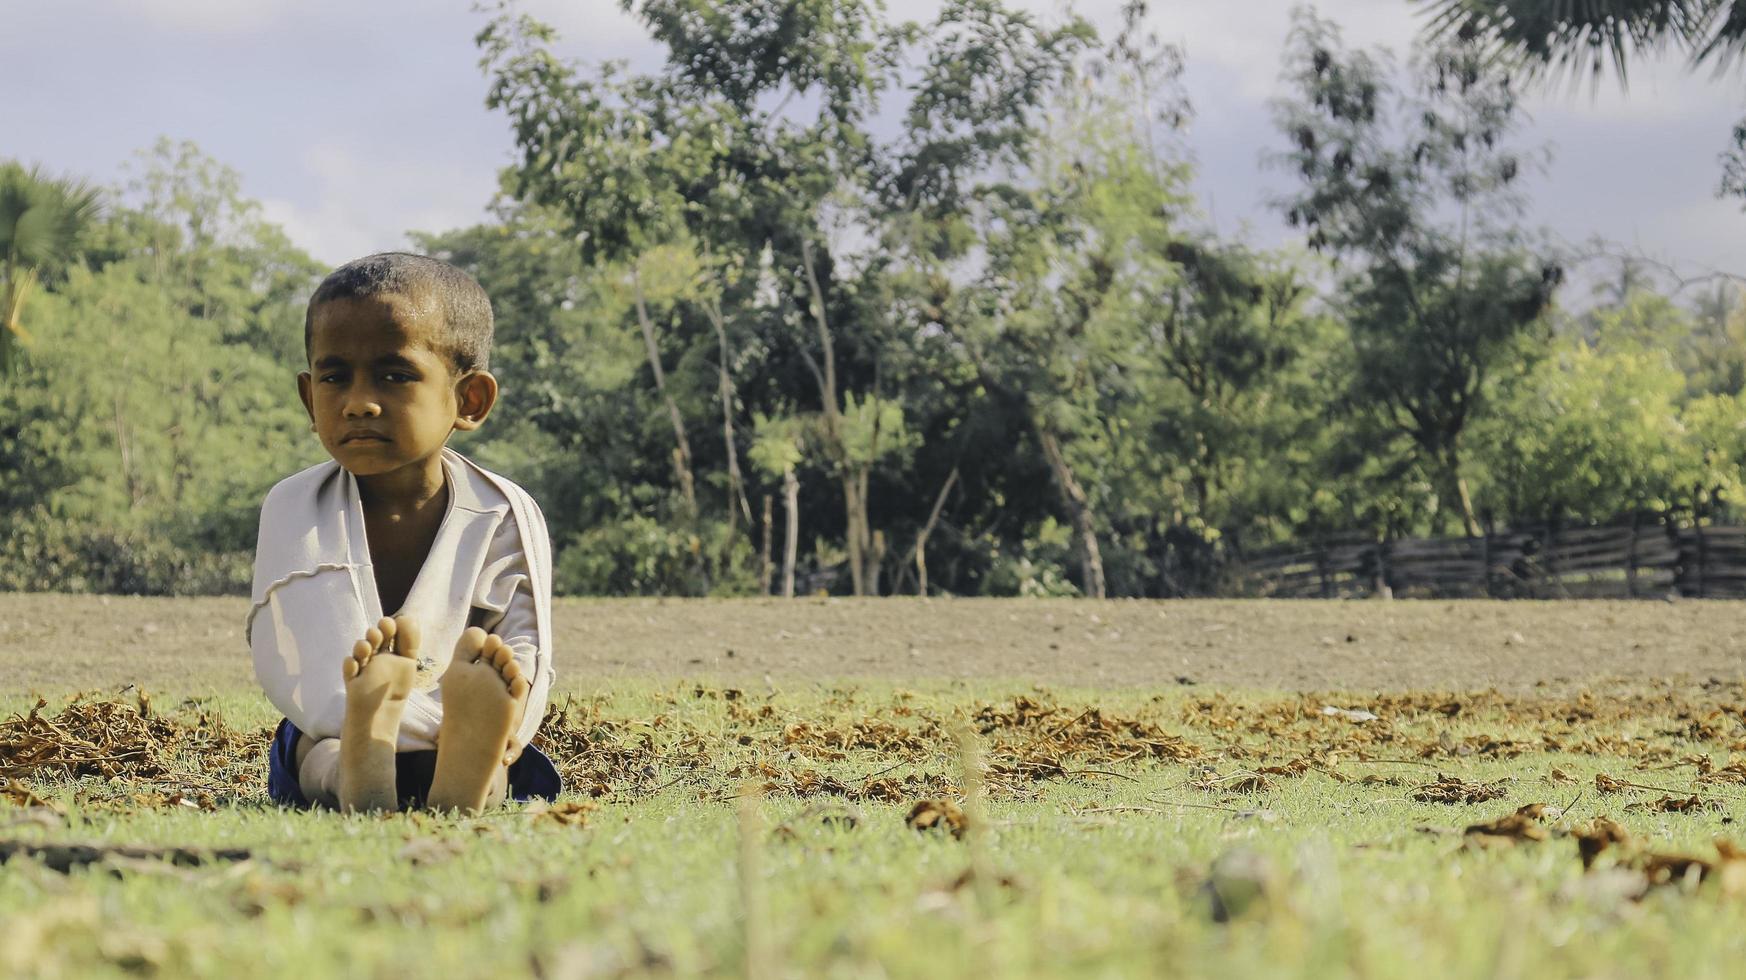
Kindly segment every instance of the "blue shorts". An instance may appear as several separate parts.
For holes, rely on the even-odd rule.
[[[297,770],[295,750],[301,732],[288,720],[282,720],[275,732],[269,751],[268,796],[274,803],[288,807],[307,808],[313,805],[302,794]],[[517,760],[508,767],[508,797],[520,801],[534,799],[555,800],[562,790],[562,780],[553,763],[540,749],[530,745],[525,747]],[[423,807],[434,775],[436,754],[434,750],[400,752],[396,753],[397,791],[400,807],[404,809]]]

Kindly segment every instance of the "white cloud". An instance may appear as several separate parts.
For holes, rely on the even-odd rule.
[[[365,254],[407,246],[406,231],[442,231],[484,220],[484,209],[495,189],[492,175],[421,159],[364,159],[339,144],[320,144],[307,148],[301,156],[300,171],[313,182],[315,192],[293,199],[281,195],[262,199],[263,217],[282,226],[293,240],[324,262],[335,265]]]
[[[1681,265],[1687,274],[1722,272],[1746,277],[1746,218],[1737,200],[1693,200],[1680,207],[1663,210],[1644,217],[1631,243],[1650,256]],[[1691,261],[1693,255],[1708,257],[1700,261]],[[1677,251],[1670,247],[1677,242]]]
[[[254,33],[272,25],[301,6],[289,0],[113,0],[109,5],[115,13],[144,20],[152,24],[177,30],[216,34]]]
[[[528,0],[521,6],[525,12],[558,30],[565,50],[579,50],[583,58],[590,60],[620,59],[643,53],[653,53],[654,46],[640,22],[621,8],[618,0]]]
[[[495,171],[513,150],[507,124],[480,106],[484,87],[469,40],[485,20],[464,0],[54,0],[19,6],[17,32],[0,32],[0,54],[29,85],[30,98],[8,114],[9,153],[101,179],[126,151],[164,132],[192,138],[242,171],[245,185],[298,243],[330,263],[403,243],[407,228],[438,230],[477,222],[496,188]],[[1598,87],[1535,89],[1525,101],[1534,118],[1520,135],[1524,146],[1551,140],[1561,147],[1549,175],[1531,185],[1531,214],[1574,240],[1596,231],[1693,265],[1727,265],[1746,248],[1746,220],[1733,201],[1714,201],[1715,159],[1746,102],[1740,79],[1693,75],[1674,58],[1635,65],[1629,92],[1609,78]],[[1196,187],[1216,199],[1216,221],[1227,231],[1249,223],[1259,241],[1278,240],[1288,234],[1264,199],[1292,182],[1289,174],[1258,169],[1259,154],[1279,144],[1265,103],[1281,93],[1280,60],[1295,0],[1153,0],[1148,26],[1187,51],[1189,94],[1200,113],[1185,143],[1202,161]],[[563,35],[561,50],[588,61],[627,57],[638,70],[653,69],[663,54],[617,0],[521,0],[521,9],[554,25]],[[1403,56],[1420,30],[1422,6],[1403,0],[1321,0],[1320,13],[1341,24],[1350,46],[1386,45]],[[891,18],[927,21],[937,15],[942,0],[887,0]],[[1077,0],[1076,9],[1106,30],[1117,25],[1122,0]],[[1059,0],[1010,0],[1052,22],[1065,9]],[[83,60],[31,39],[78,36]],[[373,90],[392,111],[365,108],[356,94]],[[85,123],[66,127],[69,112]]]

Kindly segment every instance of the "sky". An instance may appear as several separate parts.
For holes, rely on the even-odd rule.
[[[301,246],[329,264],[406,243],[407,230],[439,231],[484,221],[499,169],[512,161],[509,122],[484,108],[486,85],[472,40],[486,18],[462,0],[0,0],[0,63],[7,67],[0,109],[0,155],[109,185],[126,180],[130,158],[162,136],[189,140],[242,175],[243,190]],[[1596,235],[1694,276],[1716,271],[1746,275],[1746,215],[1736,201],[1715,198],[1719,155],[1746,109],[1746,76],[1693,73],[1670,57],[1634,65],[1630,88],[1553,85],[1530,92],[1522,145],[1551,144],[1552,163],[1527,183],[1528,221],[1577,246]],[[1195,114],[1185,140],[1197,165],[1194,186],[1206,224],[1265,248],[1294,240],[1268,201],[1292,187],[1289,173],[1261,167],[1262,156],[1283,148],[1268,102],[1286,93],[1278,69],[1294,0],[1153,0],[1148,24],[1187,53],[1185,86]],[[522,0],[522,8],[560,29],[562,53],[588,61],[622,57],[641,69],[659,65],[660,51],[615,0]],[[1422,24],[1422,10],[1409,0],[1322,0],[1317,10],[1342,25],[1349,45],[1385,45],[1403,57]],[[887,0],[894,17],[925,19],[938,10],[940,0]],[[1076,8],[1097,23],[1113,26],[1121,0],[1082,0]],[[1056,0],[1018,0],[1044,17],[1059,16]]]

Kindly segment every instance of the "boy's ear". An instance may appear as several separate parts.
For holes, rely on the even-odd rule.
[[[499,390],[497,380],[488,370],[477,370],[465,374],[456,381],[457,416],[454,426],[456,430],[470,431],[478,428],[486,419],[495,405]]]
[[[306,371],[299,373],[297,379],[299,396],[313,425],[315,420],[313,408],[312,374]]]

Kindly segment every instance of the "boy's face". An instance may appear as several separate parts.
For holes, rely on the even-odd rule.
[[[417,295],[388,294],[371,297],[328,301],[313,310],[309,342],[310,371],[299,375],[299,391],[321,443],[337,462],[357,477],[380,476],[433,459],[454,429],[475,429],[489,412],[496,397],[496,382],[487,372],[475,371],[457,377],[451,357],[440,348],[445,329],[439,307]]]

